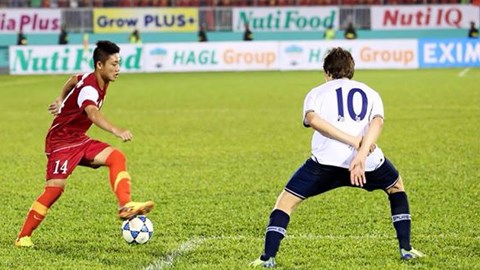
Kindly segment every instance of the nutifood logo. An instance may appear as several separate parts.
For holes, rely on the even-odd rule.
[[[279,9],[236,9],[234,15],[234,31],[243,31],[246,25],[247,23],[253,32],[258,31],[321,31],[330,26],[335,27],[338,23],[338,8],[328,8],[324,9],[312,8],[283,8]]]
[[[62,46],[55,47],[34,46],[30,47],[18,47],[14,48],[10,55],[11,62],[10,69],[12,73],[61,73],[81,71],[87,71],[93,69],[92,53],[93,49],[84,49],[83,47],[73,48]],[[124,55],[121,53],[121,60],[120,64],[121,68],[128,70],[141,70],[142,47],[137,47],[128,51]]]
[[[29,71],[38,72],[59,72],[76,71],[81,70],[83,66],[87,66],[94,67],[90,61],[91,49],[86,52],[82,47],[71,51],[69,48],[60,49],[44,48],[31,48],[27,49],[19,48],[15,48],[13,55],[13,60],[11,65],[11,69],[13,72],[20,73]]]

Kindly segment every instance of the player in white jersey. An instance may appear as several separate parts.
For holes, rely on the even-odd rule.
[[[321,116],[320,120],[325,121],[341,131],[352,137],[342,141],[329,138],[327,133],[324,135],[316,129],[311,142],[313,158],[320,164],[349,168],[351,162],[354,157],[355,153],[353,146],[365,135],[370,122],[377,117],[383,119],[384,114],[382,101],[378,93],[366,85],[362,83],[346,78],[331,80],[311,90],[306,97],[304,104],[303,117],[309,115],[312,119],[317,114]],[[367,158],[367,165],[366,170],[371,171],[380,166],[384,160],[383,154],[378,147]],[[304,118],[304,125],[309,126],[306,118]]]
[[[341,48],[333,48],[327,55],[324,61],[325,83],[311,90],[305,98],[302,115],[304,126],[314,129],[311,145],[312,155],[293,175],[279,196],[270,217],[269,223],[266,230],[264,252],[259,258],[251,263],[252,266],[268,267],[275,267],[275,258],[281,242],[285,235],[291,214],[303,200],[336,188],[346,186],[362,188],[369,191],[378,190],[384,190],[389,198],[393,223],[399,243],[400,258],[407,260],[425,256],[423,253],[413,248],[410,243],[411,220],[407,197],[404,188],[402,179],[394,166],[384,155],[380,148],[375,144],[380,135],[383,124],[384,113],[382,100],[378,93],[363,83],[352,80],[354,72],[354,60],[349,52]]]

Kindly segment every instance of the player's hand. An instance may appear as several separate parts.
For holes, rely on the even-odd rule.
[[[362,186],[366,183],[365,168],[365,158],[361,156],[357,155],[352,161],[349,168],[351,184],[355,186],[364,187]]]
[[[61,98],[57,97],[51,104],[49,104],[48,110],[50,114],[54,115],[54,116],[58,114],[61,107],[62,102]]]
[[[133,134],[128,130],[119,128],[115,128],[113,131],[113,134],[119,138],[124,142],[131,141],[133,137]]]

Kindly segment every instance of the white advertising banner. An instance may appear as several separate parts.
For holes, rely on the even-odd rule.
[[[214,43],[200,43],[156,44],[148,44],[144,45],[145,60],[145,71],[150,72],[177,71],[232,71],[255,70],[278,70],[278,64],[279,60],[278,53],[278,42],[252,42],[248,43],[242,42],[216,42]]]
[[[89,72],[93,70],[93,63],[92,58],[93,48],[85,48],[80,45],[75,45],[71,46],[9,46],[9,64],[10,74],[57,74],[64,73],[71,74],[85,72]],[[121,52],[121,72],[139,72],[143,71],[143,51],[141,46],[120,44]]]
[[[342,47],[350,51],[355,61],[355,67],[361,69],[411,69],[418,68],[418,59],[417,50],[418,44],[417,40],[368,40],[363,41],[357,40],[353,42],[348,40],[341,41],[332,41],[280,42],[279,54],[281,61],[280,65],[282,70],[323,70],[323,60],[328,50],[334,47]]]
[[[330,48],[339,46],[349,50],[352,54],[356,63],[356,68],[363,69],[414,69],[419,67],[418,46],[418,40],[357,40],[353,41],[345,40],[337,41],[298,41],[276,42],[223,42],[201,43],[169,43],[147,44],[140,46],[128,44],[120,44],[121,66],[121,73],[144,72],[178,72],[201,71],[244,71],[267,70],[322,70],[324,56]],[[10,74],[53,74],[66,73],[70,74],[93,71],[92,59],[93,45],[88,48],[79,45],[67,46],[10,46],[9,51],[9,60]]]
[[[278,31],[323,31],[329,26],[338,27],[339,21],[339,7],[330,6],[328,7],[322,7],[318,8],[314,7],[307,7],[299,8],[295,7],[273,8],[233,8],[232,27],[234,32],[243,32],[245,29],[245,24],[248,24],[253,33],[265,31],[273,32]]]
[[[472,5],[414,5],[410,6],[371,6],[371,30],[382,30],[421,29],[455,29],[462,28],[469,29],[471,21],[479,23],[480,8]]]
[[[16,33],[21,30],[24,33],[59,33],[61,26],[61,13],[60,9],[0,9],[0,34],[11,33]]]

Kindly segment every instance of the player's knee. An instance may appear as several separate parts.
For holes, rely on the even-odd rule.
[[[108,167],[109,166],[116,164],[126,164],[126,156],[121,151],[117,149],[113,149],[113,150],[107,158],[105,163]]]
[[[386,194],[391,194],[399,192],[403,192],[405,191],[402,179],[400,175],[399,177],[395,184],[389,188],[385,190],[388,193]]]
[[[48,179],[46,183],[46,187],[50,187],[61,188],[63,193],[63,189],[64,189],[66,184],[66,180],[64,179]]]
[[[280,194],[280,195],[274,208],[277,209],[281,210],[289,215],[294,211],[303,200],[288,192],[284,191]]]

